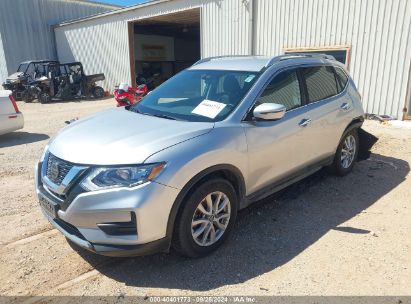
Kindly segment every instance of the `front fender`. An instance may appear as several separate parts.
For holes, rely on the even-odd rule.
[[[170,147],[155,153],[145,160],[145,163],[166,162],[167,164],[165,170],[157,177],[155,181],[168,186],[176,188],[181,190],[194,176],[208,168],[218,165],[229,165],[238,169],[245,178],[245,184],[247,184],[246,176],[248,171],[247,163],[247,144],[244,132],[241,127],[222,127],[214,129],[208,133]]]
[[[215,128],[210,132],[168,148],[157,153],[146,159],[147,163],[161,162],[165,161],[167,164],[165,170],[156,178],[156,182],[181,190],[173,204],[167,226],[167,237],[171,239],[176,218],[186,196],[191,188],[204,177],[217,171],[226,170],[230,171],[236,176],[239,183],[240,195],[245,196],[246,192],[247,174],[248,170],[246,137],[242,128],[232,127],[225,128]]]

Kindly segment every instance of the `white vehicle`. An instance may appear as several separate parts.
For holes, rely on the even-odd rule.
[[[23,115],[19,110],[17,104],[12,95],[12,91],[6,90],[0,90],[0,135],[1,135],[17,130],[24,128],[24,119]]]

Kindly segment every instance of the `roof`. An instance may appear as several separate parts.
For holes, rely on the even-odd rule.
[[[335,58],[331,56],[323,54],[316,54],[302,53],[300,54],[289,54],[271,57],[263,56],[220,56],[201,59],[188,69],[193,70],[217,70],[240,71],[260,72],[265,68],[277,63],[283,62],[286,60],[298,60],[298,63],[311,62],[323,63],[325,62],[339,65]]]
[[[122,8],[124,6],[121,6],[113,4],[109,4],[97,1],[91,0],[70,0],[68,1],[76,2],[80,2],[93,5],[102,6],[109,8],[114,9]]]
[[[222,56],[218,57],[205,58],[199,61],[188,69],[193,70],[219,70],[246,71],[259,72],[268,64],[272,57],[256,56]]]
[[[29,60],[21,62],[20,64],[24,64],[37,63],[47,63],[52,62],[54,63],[59,61],[57,60],[51,60],[45,59],[47,60]]]
[[[55,26],[57,27],[64,26],[72,24],[79,23],[85,21],[99,18],[112,15],[119,14],[137,9],[144,7],[150,6],[165,2],[174,1],[172,0],[146,0],[148,1],[138,4],[134,5],[116,9],[110,11],[97,14],[82,18],[72,20],[60,23]],[[91,2],[86,0],[73,0],[76,1],[82,1]]]

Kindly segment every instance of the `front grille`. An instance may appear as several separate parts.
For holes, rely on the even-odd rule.
[[[57,185],[61,185],[62,182],[65,177],[71,169],[73,166],[73,164],[58,158],[52,154],[50,153],[48,157],[47,164],[47,168],[46,175],[50,181]]]

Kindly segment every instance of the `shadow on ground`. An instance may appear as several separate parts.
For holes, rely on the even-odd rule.
[[[18,132],[14,132],[3,135],[0,135],[0,148],[15,146],[20,145],[27,144],[44,140],[49,139],[49,136],[45,134],[38,133]]]
[[[199,259],[189,259],[181,257],[174,253],[142,257],[118,259],[112,264],[104,266],[99,264],[103,257],[99,258],[81,249],[76,249],[85,259],[103,274],[112,279],[124,283],[129,286],[142,287],[181,289],[204,291],[249,280],[272,270],[286,263],[297,256],[331,230],[337,230],[341,233],[360,234],[369,234],[371,229],[351,227],[344,223],[362,212],[404,181],[410,169],[407,161],[375,154],[369,159],[358,163],[350,175],[343,177],[336,177],[322,170],[290,187],[247,208],[240,211],[233,235],[230,240],[212,255]]]

